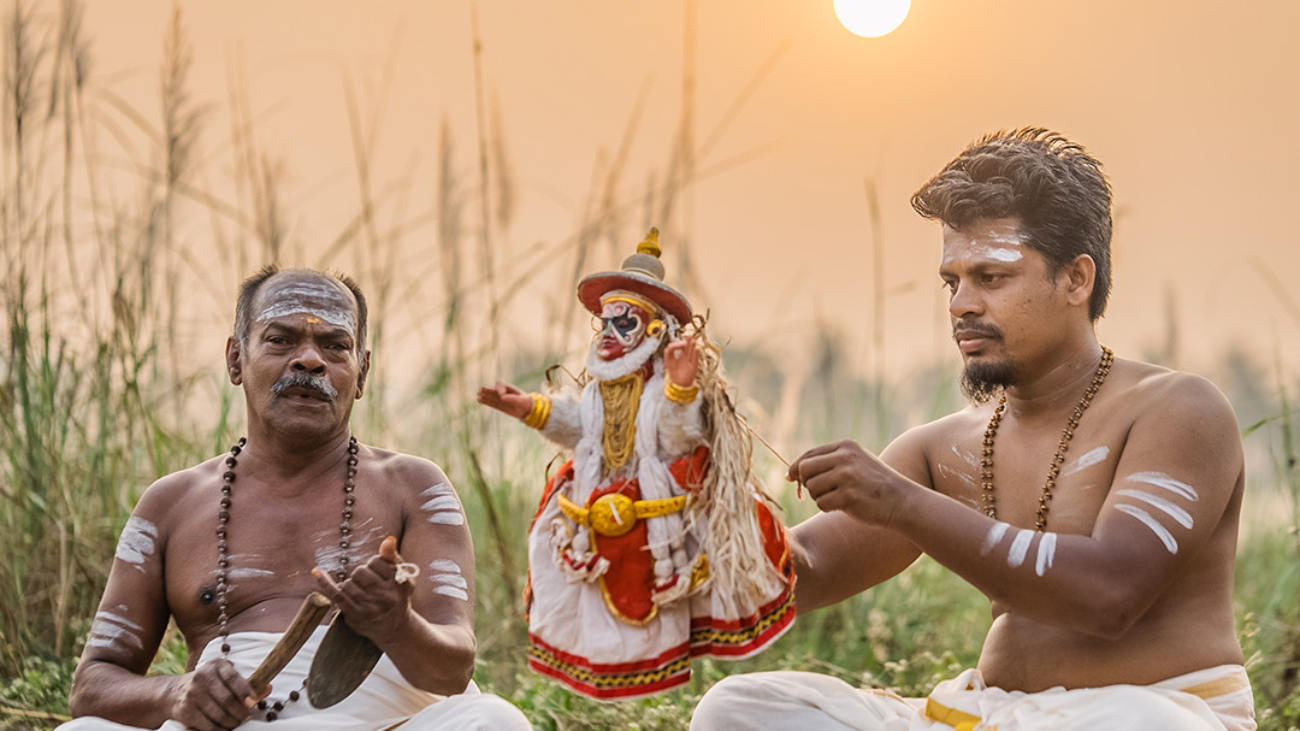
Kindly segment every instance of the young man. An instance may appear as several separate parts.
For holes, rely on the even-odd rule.
[[[973,404],[957,413],[904,433],[877,458],[850,441],[816,447],[793,462],[788,477],[805,485],[823,512],[794,529],[798,606],[803,612],[840,601],[899,573],[923,551],[987,595],[994,618],[977,667],[939,685],[928,699],[905,699],[809,673],[773,673],[727,678],[706,695],[695,713],[694,729],[1182,729],[1254,729],[1252,698],[1231,614],[1233,567],[1244,475],[1237,423],[1226,399],[1204,379],[1113,356],[1097,339],[1093,326],[1104,310],[1110,285],[1111,192],[1098,163],[1078,145],[1044,129],[1027,129],[981,138],[913,196],[916,211],[944,224],[940,276],[949,291],[952,333],[966,365],[961,381]]]
[[[441,470],[429,461],[360,444],[349,433],[351,406],[363,393],[371,356],[365,345],[367,311],[363,295],[352,280],[311,271],[267,268],[245,282],[238,299],[235,332],[225,346],[229,378],[244,389],[249,434],[226,454],[159,480],[145,492],[122,534],[111,574],[76,675],[70,704],[77,719],[61,728],[71,731],[113,731],[130,728],[218,730],[273,721],[282,729],[432,729],[530,729],[522,714],[502,699],[479,693],[471,681],[475,644],[473,629],[474,561],[470,537],[456,493]],[[313,590],[324,594],[345,615],[348,626],[384,652],[377,666],[357,691],[330,709],[314,710],[302,686],[325,629],[322,625],[269,689],[258,694],[247,680]],[[190,649],[188,672],[180,676],[145,677],[171,618]]]

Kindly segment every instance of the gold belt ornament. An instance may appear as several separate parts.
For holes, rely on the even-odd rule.
[[[600,535],[608,537],[622,536],[632,530],[638,520],[666,515],[682,510],[686,505],[688,499],[685,495],[664,499],[635,501],[625,495],[617,493],[611,493],[602,496],[593,503],[590,508],[585,508],[570,500],[562,494],[558,495],[558,502],[563,513],[576,523],[589,527]]]

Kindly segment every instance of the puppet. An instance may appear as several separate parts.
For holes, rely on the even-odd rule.
[[[576,296],[599,321],[578,389],[553,389],[548,393],[526,393],[508,383],[480,389],[479,402],[516,417],[573,455],[548,481],[528,535],[530,667],[581,694],[603,700],[629,699],[667,691],[689,681],[691,657],[710,655],[734,660],[754,655],[782,635],[794,621],[793,570],[785,529],[751,478],[752,441],[726,395],[718,348],[711,345],[685,297],[666,284],[655,228],[618,271],[594,274],[581,279]]]

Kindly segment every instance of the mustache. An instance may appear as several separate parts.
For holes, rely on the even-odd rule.
[[[961,339],[961,337],[974,335],[994,339],[1003,339],[1002,331],[994,325],[985,324],[972,321],[961,321],[953,326],[953,338],[955,341]]]
[[[298,388],[316,391],[330,401],[336,400],[338,393],[337,389],[333,387],[325,377],[302,372],[296,372],[282,377],[273,384],[272,391],[275,396],[281,396],[288,390]]]

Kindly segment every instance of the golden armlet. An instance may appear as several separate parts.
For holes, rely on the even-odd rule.
[[[602,496],[594,502],[590,508],[584,508],[561,494],[557,496],[561,510],[565,515],[578,524],[592,528],[597,534],[608,537],[618,537],[631,531],[639,519],[663,516],[682,510],[687,505],[687,495],[663,499],[634,501],[623,494],[611,493]]]
[[[550,398],[542,394],[535,392],[530,395],[533,397],[533,405],[531,411],[523,418],[525,425],[538,430],[544,428],[548,421],[551,411],[552,403]]]

